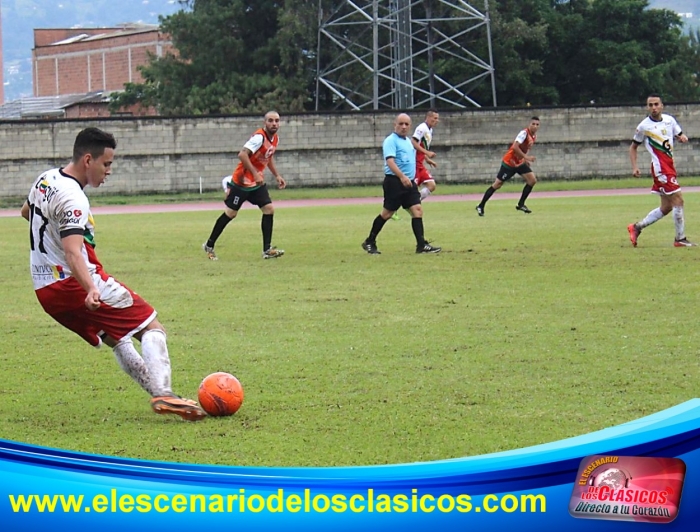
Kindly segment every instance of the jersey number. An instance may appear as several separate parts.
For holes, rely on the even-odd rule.
[[[34,216],[38,216],[42,219],[41,224],[38,230],[38,248],[41,253],[46,253],[46,250],[44,246],[44,236],[49,220],[44,216],[39,207],[35,205],[29,204],[30,220],[30,248],[33,252],[35,249],[34,222]]]

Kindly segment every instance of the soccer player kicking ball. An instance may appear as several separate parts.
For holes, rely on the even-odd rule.
[[[628,226],[629,237],[632,244],[636,248],[640,233],[645,228],[672,212],[675,226],[674,247],[688,247],[696,245],[685,238],[684,203],[673,159],[674,138],[683,143],[688,142],[688,137],[683,133],[679,124],[671,115],[663,114],[663,102],[658,94],[650,94],[647,99],[647,109],[649,114],[637,127],[629,152],[634,177],[641,177],[641,172],[637,164],[638,146],[643,143],[651,156],[651,170],[653,181],[651,192],[660,195],[660,207],[653,210],[642,220]]]
[[[95,253],[95,228],[88,199],[83,190],[85,186],[99,187],[111,173],[116,141],[112,135],[94,127],[80,131],[75,140],[72,160],[66,167],[49,170],[37,177],[21,210],[21,215],[30,222],[30,268],[36,295],[45,312],[62,325],[77,334],[94,347],[99,347],[104,343],[111,347],[120,367],[151,396],[151,407],[157,414],[176,414],[187,421],[199,420],[207,415],[195,402],[179,397],[171,389],[171,368],[164,328],[156,317],[156,312],[145,300],[105,272]],[[141,342],[141,355],[134,347],[132,336]]]

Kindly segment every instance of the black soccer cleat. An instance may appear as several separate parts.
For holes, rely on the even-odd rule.
[[[416,253],[420,254],[423,253],[438,253],[441,251],[441,247],[433,246],[429,243],[425,243],[422,247],[418,246],[416,249]]]
[[[484,209],[481,205],[477,205],[475,208],[476,211],[480,217],[483,217],[485,213],[484,214]]]
[[[369,254],[380,254],[382,253],[378,250],[375,242],[370,242],[369,240],[365,240],[361,245],[362,249],[366,251]]]
[[[518,205],[514,208],[517,208],[515,209],[522,212],[528,214],[532,212],[528,207],[523,204],[524,205]]]

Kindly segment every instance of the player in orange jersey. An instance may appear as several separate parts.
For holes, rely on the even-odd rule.
[[[270,110],[264,117],[264,127],[256,130],[238,154],[239,162],[234,171],[226,192],[224,211],[217,220],[209,238],[202,247],[210,260],[218,260],[214,249],[215,243],[225,228],[237,215],[245,200],[259,207],[262,213],[261,225],[263,241],[262,257],[265,259],[281,257],[285,252],[271,245],[274,209],[263,175],[264,169],[269,168],[275,178],[280,189],[286,188],[286,182],[278,172],[273,159],[279,140],[277,134],[280,124],[279,113]]]
[[[520,132],[511,146],[502,159],[501,167],[493,184],[488,188],[483,197],[480,204],[475,207],[479,216],[485,216],[485,204],[496,191],[501,188],[504,182],[512,178],[515,173],[520,174],[526,182],[516,209],[527,214],[532,212],[524,203],[538,180],[528,164],[535,162],[536,157],[528,154],[530,149],[536,140],[536,134],[540,126],[540,119],[533,115],[528,126]]]

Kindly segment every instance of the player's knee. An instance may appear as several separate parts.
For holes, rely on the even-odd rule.
[[[153,331],[158,331],[164,334],[166,334],[166,332],[164,327],[158,319],[156,318],[148,324],[144,330],[144,332]]]
[[[492,184],[492,188],[496,190],[500,189],[502,187],[503,183],[503,181],[497,180]]]

